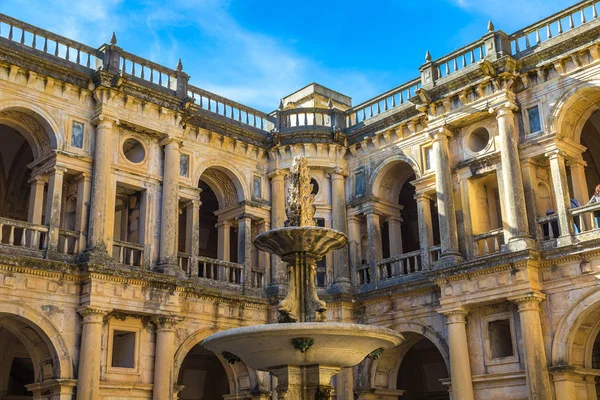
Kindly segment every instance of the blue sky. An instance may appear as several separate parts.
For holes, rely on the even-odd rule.
[[[193,84],[266,112],[276,109],[280,98],[314,81],[350,96],[356,104],[418,76],[418,67],[423,63],[426,50],[430,51],[434,59],[450,52],[482,36],[486,32],[487,20],[492,19],[497,29],[510,33],[573,4],[574,0],[447,0],[419,1],[411,0],[347,1],[335,0],[328,1],[176,0],[169,1],[149,0],[132,1],[116,0],[5,0],[0,3],[0,12],[95,47],[108,41],[112,32],[116,32],[119,45],[128,51],[161,64],[174,68],[180,56]]]

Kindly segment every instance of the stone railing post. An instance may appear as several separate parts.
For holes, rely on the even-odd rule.
[[[176,68],[176,96],[181,99],[186,99],[188,96],[188,84],[190,76],[183,71],[183,67],[180,58]]]
[[[541,293],[534,292],[507,299],[512,301],[518,305],[524,352],[528,394],[530,399],[552,399],[552,393],[547,366],[547,361],[544,344],[544,338],[542,330],[540,315],[540,303],[545,299],[545,295]]]
[[[83,317],[81,342],[79,354],[79,363],[77,387],[77,400],[95,400],[100,398],[99,390],[102,347],[102,331],[103,321],[109,310],[107,310],[90,307],[84,307],[77,311]]]
[[[439,78],[437,65],[433,61],[432,63],[431,54],[427,50],[425,58],[426,62],[419,68],[421,75],[421,81],[422,87],[426,88],[430,88],[434,86],[438,78]]]

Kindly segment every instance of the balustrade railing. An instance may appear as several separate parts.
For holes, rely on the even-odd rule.
[[[37,50],[49,56],[56,57],[83,67],[89,68],[94,70],[102,65],[102,54],[96,49],[26,23],[0,13],[0,37],[29,48]]]
[[[195,103],[202,109],[222,116],[242,124],[250,126],[268,132],[275,128],[273,118],[267,114],[205,90],[188,84],[188,96],[194,99]]]
[[[439,261],[441,257],[441,246],[439,245],[435,245],[437,246],[433,246],[428,249],[430,263],[432,264]]]
[[[422,270],[421,255],[421,250],[415,251],[387,258],[382,260],[377,263],[377,267],[380,280],[384,280],[399,276],[412,274]]]
[[[371,275],[369,266],[363,264],[362,266],[356,269],[356,284],[360,285],[367,284],[371,282]]]
[[[436,66],[438,70],[438,78],[442,78],[448,76],[480,61],[484,59],[487,55],[483,39],[479,40],[436,60],[433,62]]]
[[[6,218],[0,218],[0,243],[5,244],[10,246],[30,248],[30,249],[41,250],[47,248],[48,228],[47,226],[33,224],[28,222],[14,220]]]
[[[113,258],[115,262],[119,264],[131,266],[142,267],[143,265],[143,261],[144,245],[122,241],[113,240]]]
[[[355,106],[349,109],[345,112],[346,118],[346,127],[351,127],[363,122],[382,113],[408,102],[408,99],[416,95],[416,90],[421,87],[421,83],[420,78],[416,78],[391,90]]]
[[[260,270],[252,270],[251,275],[251,287],[256,288],[263,288],[264,286],[264,271]]]
[[[177,84],[177,78],[176,71],[153,62],[126,52],[120,51],[121,73],[127,76],[138,78],[148,83],[152,83],[166,89],[176,90]]]
[[[244,266],[241,264],[219,260],[198,256],[198,277],[240,285],[242,282],[242,277]]]
[[[562,11],[522,29],[514,33],[509,36],[512,54],[517,55],[550,39],[561,35],[571,30],[598,18],[598,1],[591,1],[587,0],[578,3]]]
[[[600,229],[600,203],[594,203],[582,206],[568,210],[574,225],[574,230],[575,234],[588,232]]]
[[[318,127],[332,127],[334,123],[333,115],[334,111],[333,109],[321,108],[299,108],[295,109],[292,109],[280,111],[279,116],[281,119],[280,124],[280,128],[309,127],[309,126]]]
[[[191,263],[191,255],[187,253],[179,252],[178,253],[178,266],[184,271],[185,271],[188,276],[191,276],[192,273],[191,268],[192,264]]]
[[[545,216],[536,218],[537,227],[538,231],[538,240],[545,241],[554,239],[560,237],[560,232],[558,222],[558,216],[555,214]]]
[[[64,254],[76,254],[79,252],[79,248],[80,232],[63,229],[59,229],[59,233],[58,252]]]
[[[501,247],[504,243],[504,233],[502,228],[498,228],[483,234],[476,235],[473,237],[474,245],[474,257],[486,256],[492,254],[498,253],[501,251]]]

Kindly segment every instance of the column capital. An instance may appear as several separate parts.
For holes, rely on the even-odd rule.
[[[347,222],[350,223],[350,222],[355,223],[359,223],[360,221],[360,215],[350,215],[352,216],[347,216]]]
[[[152,322],[156,325],[157,330],[173,331],[178,323],[183,320],[183,318],[174,316],[170,316],[155,316],[151,318]]]
[[[188,201],[184,204],[185,209],[186,208],[199,207],[203,204],[202,203],[199,199],[192,199]]]
[[[454,133],[445,125],[438,128],[432,130],[428,132],[428,134],[432,141],[437,142],[435,141],[446,140],[454,136]]]
[[[288,173],[285,169],[276,169],[267,174],[267,177],[272,180],[283,180],[287,177]]]
[[[82,172],[75,178],[75,182],[86,181],[91,182],[92,178],[92,174],[88,172]]]
[[[571,158],[567,160],[567,165],[572,168],[574,167],[579,168],[584,168],[588,165],[587,164],[584,160],[580,158],[576,159],[575,158]]]
[[[218,221],[216,225],[217,228],[223,228],[227,229],[231,227],[231,221],[229,220],[225,220],[223,221]]]
[[[347,170],[348,169],[337,166],[326,171],[330,176],[330,180],[342,179],[342,180],[349,175]]]
[[[165,148],[174,148],[179,149],[183,146],[183,142],[181,139],[170,136],[168,136],[164,138],[159,142],[159,146],[165,146]]]
[[[104,318],[111,310],[96,307],[88,306],[83,306],[76,310],[83,318],[84,322],[98,323],[102,323]]]
[[[54,172],[55,174],[64,175],[68,170],[68,168],[64,166],[60,165],[55,165],[51,170],[51,172]]]
[[[532,310],[539,311],[540,309],[539,305],[542,301],[546,299],[546,295],[540,292],[532,292],[510,297],[508,297],[508,300],[517,304],[519,312]]]
[[[422,193],[417,192],[416,194],[415,192],[414,199],[417,201],[424,201],[428,200],[429,201],[433,201],[433,195],[426,193],[420,192]]]
[[[388,216],[386,217],[385,218],[385,222],[390,223],[396,223],[400,224],[404,221],[403,220],[401,216]]]
[[[549,151],[544,154],[546,158],[550,159],[554,159],[560,157],[565,158],[568,156],[567,155],[563,150],[559,149],[554,149]]]
[[[119,123],[119,119],[115,117],[110,116],[106,114],[100,114],[98,115],[92,119],[91,123],[97,127],[106,128],[110,129],[114,126],[112,125],[118,125]]]
[[[30,184],[44,184],[48,182],[48,176],[43,174],[39,174],[29,179],[28,182]]]
[[[511,101],[507,101],[503,103],[502,104],[491,107],[488,110],[489,113],[492,114],[496,113],[496,117],[499,118],[508,115],[513,115],[515,111],[516,111],[520,108],[513,102]]]
[[[444,309],[438,309],[437,312],[443,315],[448,319],[447,324],[452,324],[459,323],[466,324],[466,317],[468,313],[468,309],[463,306],[452,307],[454,308]]]

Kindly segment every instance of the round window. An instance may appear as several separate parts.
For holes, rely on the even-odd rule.
[[[490,140],[490,136],[489,132],[486,128],[480,127],[473,131],[469,136],[467,142],[468,148],[473,152],[480,152],[486,148]]]
[[[319,186],[316,180],[315,179],[311,179],[310,184],[312,185],[312,189],[311,194],[315,195],[316,196],[319,191]]]
[[[145,150],[143,146],[139,141],[135,139],[129,138],[123,143],[123,147],[122,149],[125,156],[130,162],[135,163],[139,163],[143,161],[145,157]]]

